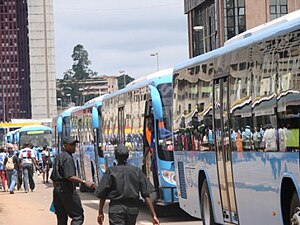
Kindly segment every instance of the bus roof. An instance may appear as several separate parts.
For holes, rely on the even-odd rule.
[[[260,32],[264,30],[264,29],[268,29],[274,27],[292,20],[297,17],[300,12],[300,10],[298,10],[293,12],[278,18],[271,21],[255,27],[248,30],[233,37],[225,42],[224,45],[232,44],[232,43],[242,39],[248,38],[248,37]]]
[[[248,46],[255,43],[260,42],[269,38],[283,34],[300,28],[300,10],[296,10],[288,20],[283,23],[280,23],[275,26],[268,26],[264,29],[262,29],[258,32],[254,33],[246,38],[236,40],[231,43],[202,55],[189,59],[182,63],[175,65],[174,70],[175,72],[187,67],[191,67],[207,60],[215,58]]]
[[[167,74],[172,74],[173,72],[173,68],[170,68],[162,70],[156,72],[139,78],[134,80],[125,86],[128,87],[134,85],[146,80],[149,80],[161,77],[166,75]]]
[[[52,131],[53,130],[49,127],[41,125],[28,125],[30,126],[25,126],[19,129],[19,132],[33,131],[38,130],[48,130]]]
[[[161,83],[170,83],[172,82],[172,78],[173,68],[169,69],[161,70],[155,73],[145,76],[133,81],[130,83],[124,88],[114,92],[105,96],[104,96],[103,100],[112,98],[113,97],[121,94],[130,91],[149,85],[153,85],[156,86]]]
[[[75,109],[79,108],[79,106],[74,106],[76,107],[72,107],[64,111],[60,114],[61,117],[65,117],[70,116],[72,111],[77,110]]]
[[[105,94],[94,98],[90,100],[83,105],[87,108],[88,108],[92,106],[97,106],[98,108],[99,104],[101,104],[102,101],[105,96],[109,94]]]

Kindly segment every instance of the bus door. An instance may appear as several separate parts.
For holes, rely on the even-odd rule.
[[[124,106],[118,108],[118,143],[121,144],[125,144],[125,121],[124,110]]]
[[[153,128],[154,126],[154,122],[152,105],[152,101],[150,100],[146,102],[145,108],[144,125],[143,134],[144,138],[143,143],[144,148],[143,151],[143,155],[145,154],[146,150],[146,149],[150,147],[151,139],[151,131],[149,131],[148,127],[148,123],[152,122]],[[144,165],[143,166],[143,171],[152,184],[154,184],[154,174],[152,170],[151,169],[151,162],[152,164],[150,153],[149,153],[146,159],[147,159]]]
[[[229,111],[229,77],[223,77],[214,81],[214,125],[215,141],[218,173],[219,187],[221,199],[223,214],[224,222],[238,224],[238,215],[237,211],[233,180],[233,176],[231,160],[230,136]]]

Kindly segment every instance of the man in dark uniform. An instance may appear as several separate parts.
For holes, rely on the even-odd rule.
[[[138,214],[139,192],[144,199],[151,213],[153,224],[159,224],[159,221],[157,217],[151,200],[149,196],[155,190],[144,174],[141,169],[126,163],[129,155],[128,150],[124,145],[118,145],[115,150],[115,157],[118,162],[118,165],[108,168],[105,173],[95,193],[96,197],[100,198],[98,217],[97,219],[99,224],[102,225],[104,220],[103,208],[106,200],[108,197],[110,199],[109,212],[109,221],[110,225],[135,225]]]
[[[54,164],[52,173],[50,178],[53,182],[54,187],[53,196],[53,203],[55,208],[55,212],[57,217],[57,225],[67,225],[68,217],[72,218],[72,225],[79,225],[83,224],[84,218],[83,210],[80,198],[73,183],[80,183],[85,185],[89,188],[94,188],[94,184],[76,177],[76,171],[75,166],[72,155],[75,151],[76,144],[78,141],[71,137],[67,137],[63,140],[64,146],[64,150],[57,156]]]

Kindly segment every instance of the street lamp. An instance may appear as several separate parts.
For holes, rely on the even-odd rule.
[[[60,103],[61,111],[63,107],[62,102],[62,98],[57,98],[57,101],[60,101],[61,105]]]
[[[194,31],[198,32],[202,30],[202,34],[203,42],[204,53],[206,53],[206,46],[205,37],[205,33],[204,26],[195,26],[193,27]]]
[[[157,71],[159,71],[159,61],[158,52],[154,53],[151,53],[150,56],[154,56],[152,57],[156,56],[156,59]]]
[[[66,95],[66,96],[70,97],[70,103],[72,101],[71,96],[71,94],[69,93],[67,94]]]
[[[84,105],[85,101],[85,97],[84,88],[79,88],[80,94],[82,97],[82,101],[83,101],[82,105]],[[81,105],[81,98],[79,98],[79,105]]]

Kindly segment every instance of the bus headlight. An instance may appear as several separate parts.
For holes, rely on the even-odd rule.
[[[174,185],[176,185],[176,181],[175,172],[170,170],[162,170],[161,173],[165,181]]]

